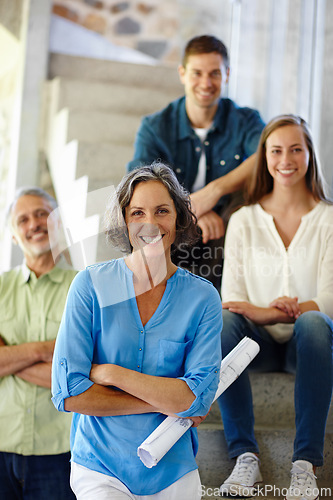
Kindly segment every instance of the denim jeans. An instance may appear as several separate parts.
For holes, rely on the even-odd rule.
[[[332,394],[333,376],[332,342],[333,322],[328,316],[316,311],[305,312],[295,321],[292,338],[284,344],[277,343],[264,328],[255,324],[241,315],[223,310],[222,353],[224,358],[245,335],[254,339],[260,346],[260,352],[250,365],[251,370],[264,372],[275,371],[284,371],[295,374],[295,389],[294,394],[296,434],[294,444],[293,460],[306,460],[317,466],[323,465],[323,452],[326,422]],[[236,457],[245,452],[259,453],[259,449],[254,434],[254,420],[252,396],[248,370],[245,370],[241,375],[218,399],[223,421],[226,440],[230,457]]]
[[[70,453],[56,455],[30,456],[25,456],[13,453],[0,452],[0,499],[9,500],[75,500],[75,496],[70,488]]]

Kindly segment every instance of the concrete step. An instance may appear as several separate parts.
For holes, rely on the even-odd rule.
[[[265,484],[283,488],[288,487],[289,478],[295,433],[293,396],[294,390],[294,376],[286,373],[255,373],[250,373],[255,419],[255,432],[260,451],[261,469]],[[218,406],[215,402],[207,419],[198,427],[199,441],[199,449],[197,460],[203,484],[216,489],[230,473],[234,465],[234,461],[229,459],[223,429],[223,424]],[[333,496],[333,411],[331,406],[328,418],[325,441],[324,456],[324,466],[317,471],[319,487],[331,487]]]
[[[160,89],[161,87],[167,91],[171,89],[181,95],[183,88],[179,80],[176,66],[135,64],[136,63],[125,63],[117,61],[111,61],[51,53],[49,59],[49,80],[58,77],[66,77],[75,79],[86,80],[104,81],[118,83],[122,85],[126,82],[136,87],[142,87],[156,89]]]
[[[89,111],[79,111],[81,110],[70,111],[64,107],[57,115],[54,120],[54,127],[61,127],[63,130],[64,124],[66,127],[66,143],[74,140],[97,144],[104,143],[113,143],[127,145],[133,145],[136,133],[140,123],[140,117],[138,116],[113,112]],[[57,134],[56,129],[53,133]]]
[[[126,172],[126,163],[131,160],[133,156],[133,146],[120,144],[108,143],[92,143],[81,141],[78,144],[78,150],[76,174],[77,178],[83,175],[89,175],[89,191],[108,185],[118,185],[123,176]]]
[[[57,101],[53,108],[57,111],[65,107],[74,110],[93,110],[114,111],[127,114],[143,115],[155,112],[164,107],[171,101],[182,95],[179,90],[155,88],[144,88],[133,85],[132,82],[117,83],[72,79],[63,77],[59,77],[47,82],[51,98]]]
[[[290,472],[293,447],[294,431],[285,429],[283,430],[265,429],[256,428],[256,436],[260,450],[261,470],[265,484],[274,485],[280,488],[288,487],[290,478]],[[220,486],[229,475],[234,467],[235,461],[228,459],[227,448],[222,428],[207,428],[204,423],[198,427],[199,443],[199,449],[197,458],[202,484],[215,488]],[[331,486],[333,489],[333,434],[326,434],[324,454],[325,460],[324,466],[317,469],[318,485],[323,486]]]

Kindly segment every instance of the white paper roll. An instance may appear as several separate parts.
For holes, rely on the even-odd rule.
[[[156,428],[138,448],[137,453],[144,465],[149,468],[155,466],[183,434],[192,426],[193,422],[187,418],[166,417],[164,421]],[[245,336],[239,343],[221,362],[220,375],[218,388],[215,396],[214,401],[234,382],[259,352],[259,346],[255,341]]]

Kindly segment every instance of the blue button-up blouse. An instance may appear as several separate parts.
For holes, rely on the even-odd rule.
[[[143,327],[138,309],[133,286],[133,276],[122,258],[90,267],[78,274],[70,289],[54,352],[52,380],[53,403],[59,411],[64,411],[64,399],[81,394],[93,384],[89,377],[92,363],[111,363],[151,375],[181,378],[186,382],[196,397],[189,409],[178,415],[182,417],[205,415],[209,409],[217,389],[221,357],[220,336],[222,328],[222,309],[219,295],[211,283],[180,268],[168,281],[161,302],[150,320]],[[150,495],[162,490],[196,467],[195,456],[198,446],[196,429],[188,430],[153,469],[146,468],[137,456],[137,448],[164,419],[165,415],[157,413],[135,415],[96,417],[74,413],[71,432],[72,461],[98,472],[117,477],[136,495]]]

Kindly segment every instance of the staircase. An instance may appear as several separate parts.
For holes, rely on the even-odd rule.
[[[86,265],[105,260],[118,255],[105,246],[101,223],[107,200],[112,192],[112,187],[117,185],[125,173],[125,165],[133,156],[133,146],[135,135],[143,115],[157,111],[182,94],[183,90],[175,67],[155,66],[85,58],[51,53],[49,65],[49,78],[44,89],[43,145],[56,195],[61,205],[69,207],[64,212],[70,212],[70,216],[64,216],[69,250],[75,267],[82,268]],[[83,246],[85,250],[82,257]]]
[[[253,394],[255,417],[255,431],[260,450],[261,468],[264,482],[267,486],[266,494],[262,493],[258,498],[268,499],[279,498],[278,493],[284,488],[288,488],[290,483],[290,472],[294,435],[294,406],[293,402],[294,382],[294,376],[286,373],[251,373],[251,381]],[[199,440],[199,449],[197,458],[202,484],[211,489],[207,491],[207,495],[202,497],[206,500],[210,498],[220,498],[217,493],[219,487],[231,472],[235,462],[228,458],[226,443],[224,437],[222,421],[217,403],[214,403],[211,411],[207,418],[198,428]],[[324,466],[317,469],[318,488],[330,488],[332,491],[322,491],[321,500],[333,498],[333,410],[331,406],[327,424],[324,457]],[[274,484],[276,488],[274,496]]]

